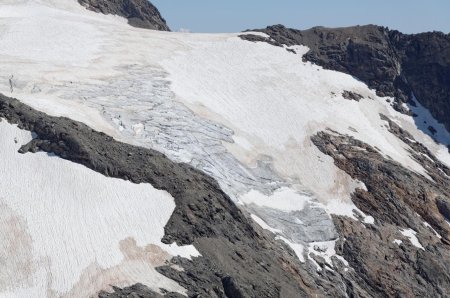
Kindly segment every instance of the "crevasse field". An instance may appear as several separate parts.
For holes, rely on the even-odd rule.
[[[226,193],[262,227],[290,245],[302,262],[312,254],[320,254],[328,261],[333,254],[336,237],[330,214],[354,216],[355,207],[349,197],[355,188],[365,188],[364,184],[351,178],[335,166],[331,158],[321,153],[310,141],[311,135],[328,128],[354,137],[373,146],[411,170],[426,176],[425,170],[411,158],[403,143],[389,132],[379,114],[385,114],[423,143],[445,163],[450,166],[450,156],[447,149],[416,128],[412,118],[395,112],[385,98],[380,98],[364,84],[350,76],[302,62],[301,56],[309,50],[305,47],[294,47],[298,55],[265,43],[253,43],[241,40],[238,34],[196,34],[159,32],[130,27],[123,18],[102,15],[87,11],[73,0],[0,0],[0,92],[19,99],[31,106],[50,115],[65,116],[84,123],[121,141],[161,151],[174,161],[188,163],[214,177]],[[194,247],[167,246],[161,243],[163,229],[175,207],[174,201],[168,193],[154,189],[151,185],[138,185],[102,176],[83,167],[44,153],[19,155],[16,151],[33,136],[2,120],[0,124],[0,258],[7,266],[0,273],[0,297],[78,297],[91,295],[111,285],[126,286],[137,282],[162,285],[169,290],[185,293],[179,285],[154,270],[173,256],[195,257],[199,254]],[[341,95],[346,89],[365,96],[360,102],[346,100]],[[435,120],[419,106],[413,111],[430,124]],[[436,122],[437,138],[449,140],[450,134]],[[414,243],[414,230],[405,232]],[[369,223],[375,219],[363,215],[363,220]]]

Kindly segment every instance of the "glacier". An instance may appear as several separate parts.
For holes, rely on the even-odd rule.
[[[373,224],[377,221],[358,210],[350,198],[356,188],[365,189],[365,185],[336,167],[332,158],[321,152],[310,140],[311,135],[326,129],[352,136],[376,148],[382,155],[427,178],[427,172],[411,155],[406,145],[392,134],[380,114],[387,115],[445,162],[450,160],[447,148],[416,127],[413,117],[397,113],[391,105],[363,83],[348,75],[325,69],[300,59],[309,49],[302,46],[294,47],[297,54],[265,43],[253,43],[239,39],[239,33],[221,34],[199,34],[153,31],[129,27],[125,19],[97,14],[86,10],[75,1],[28,0],[14,1],[0,0],[0,33],[0,93],[18,98],[29,106],[53,116],[62,116],[82,122],[123,142],[160,151],[174,161],[187,163],[215,178],[226,193],[263,228],[274,233],[273,237],[291,245],[302,262],[314,254],[322,255],[333,268],[331,256],[337,256],[334,247],[337,235],[330,215],[363,216],[362,223]],[[31,251],[21,251],[36,271],[25,279],[12,282],[40,287],[40,298],[47,289],[68,297],[84,274],[98,274],[106,286],[109,277],[124,286],[138,282],[163,283],[170,289],[184,294],[184,289],[136,259],[126,260],[126,252],[121,251],[122,244],[136,250],[157,247],[160,261],[175,255],[189,257],[198,255],[194,247],[167,247],[160,242],[164,227],[175,207],[170,195],[146,185],[134,185],[104,177],[81,167],[43,153],[21,156],[15,151],[32,136],[2,121],[0,129],[2,151],[8,153],[0,170],[2,188],[22,180],[28,188],[0,192],[2,206],[29,231],[24,237],[33,242]],[[120,221],[124,196],[133,222]],[[345,90],[363,95],[360,102],[345,99],[342,95]],[[101,218],[96,212],[101,207],[111,211],[107,218]],[[26,195],[30,192],[41,195],[38,200],[42,205],[30,208],[37,199]],[[85,226],[83,235],[68,234],[65,227],[73,227],[72,233],[79,233],[78,226]],[[439,137],[449,135],[440,128]],[[0,234],[15,232],[15,227]],[[77,259],[66,258],[67,255],[77,255]],[[40,181],[24,182],[31,177]],[[86,290],[95,293],[99,288]],[[107,254],[107,248],[116,249]],[[144,274],[150,280],[141,280]]]

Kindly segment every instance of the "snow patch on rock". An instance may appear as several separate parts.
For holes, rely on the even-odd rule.
[[[336,241],[338,240],[332,240],[334,241],[317,242],[309,243],[308,250],[308,256],[311,260],[311,254],[313,254],[322,257],[328,265],[332,268],[334,267],[332,260],[332,257],[335,257],[342,261],[345,266],[348,267],[349,263],[341,256],[337,255],[335,249]]]
[[[400,231],[402,235],[408,238],[409,238],[410,241],[412,245],[423,250],[425,250],[426,249],[422,246],[417,237],[417,232],[411,229],[401,229]]]
[[[400,245],[404,242],[402,240],[396,239],[392,241],[394,242],[392,243],[398,244],[396,245]]]
[[[428,222],[425,222],[423,223],[425,227],[429,228],[435,235],[438,239],[442,239],[442,236],[438,233],[436,231]]]

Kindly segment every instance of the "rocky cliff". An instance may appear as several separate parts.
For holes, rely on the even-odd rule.
[[[277,46],[307,45],[311,50],[302,58],[325,68],[347,73],[365,82],[371,88],[375,88],[379,96],[391,96],[396,98],[395,108],[406,113],[402,103],[408,103],[413,93],[422,105],[429,109],[434,117],[450,130],[450,35],[439,32],[432,32],[410,35],[406,34],[383,27],[372,25],[343,28],[335,28],[315,27],[308,30],[300,30],[290,29],[280,25],[275,25],[259,31],[266,33],[270,38],[249,34],[240,37],[252,41],[265,41]]]
[[[88,9],[105,14],[111,14],[121,16],[127,18],[130,25],[141,28],[164,31],[171,31],[156,7],[146,0],[114,0],[110,1],[102,0],[78,0],[79,3]]]
[[[429,179],[407,170],[394,161],[384,158],[376,149],[350,137],[330,131],[320,132],[311,139],[320,150],[334,159],[337,166],[353,177],[366,183],[367,190],[358,189],[352,196],[352,200],[362,211],[372,215],[377,219],[374,225],[361,225],[344,217],[335,217],[335,224],[342,238],[347,240],[337,247],[359,274],[357,282],[359,288],[357,296],[382,297],[445,297],[450,285],[450,277],[448,273],[450,255],[448,247],[450,242],[448,215],[441,206],[450,204],[448,188],[449,179],[447,174],[450,170],[439,161],[407,133],[387,118],[380,116],[388,122],[392,133],[401,139],[411,148],[411,152],[433,178]],[[417,234],[421,238],[415,245],[407,244],[406,239]],[[418,231],[412,233],[407,231]]]

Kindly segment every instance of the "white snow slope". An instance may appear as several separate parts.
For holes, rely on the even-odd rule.
[[[350,195],[356,187],[366,187],[338,169],[331,158],[321,153],[310,141],[310,135],[327,128],[350,135],[379,149],[382,154],[427,177],[425,170],[410,157],[405,144],[390,133],[378,114],[383,113],[395,121],[446,162],[450,160],[449,152],[415,127],[413,118],[396,113],[384,98],[377,97],[374,91],[350,76],[302,62],[301,55],[307,51],[307,47],[297,47],[298,55],[268,44],[243,41],[235,34],[198,34],[162,32],[133,28],[122,18],[88,12],[74,0],[0,0],[0,91],[50,115],[65,116],[85,123],[122,141],[159,150],[175,161],[187,162],[213,176],[234,201],[279,239],[291,244],[301,260],[305,260],[316,243],[334,243],[336,235],[329,214],[335,213],[354,217]],[[59,159],[42,154],[18,156],[16,145],[10,141],[13,136],[30,137],[13,127],[1,124],[2,152],[0,181],[2,212],[18,224],[0,227],[0,237],[9,240],[20,230],[24,235],[14,263],[7,265],[6,273],[0,273],[0,296],[22,297],[25,290],[36,287],[54,296],[78,294],[79,289],[94,290],[80,285],[86,280],[115,281],[120,285],[136,281],[152,284],[146,278],[164,279],[151,270],[156,262],[146,263],[143,257],[134,266],[126,262],[137,260],[124,250],[133,249],[133,256],[149,245],[164,254],[159,261],[177,253],[160,243],[163,227],[174,207],[171,197],[146,185],[134,185],[101,176]],[[360,102],[346,100],[341,95],[344,90],[353,91],[365,96]],[[140,216],[156,206],[166,206],[153,218]],[[333,245],[324,245],[324,253],[330,261],[334,253]],[[40,167],[48,167],[61,175],[48,176]],[[0,258],[12,252],[4,244],[0,249]],[[183,292],[179,286],[165,279],[168,288]],[[196,255],[193,247],[179,250],[185,255]],[[37,207],[34,200],[43,190],[47,192]],[[367,217],[363,224],[373,224],[377,220]],[[112,212],[98,214],[103,206]],[[5,183],[15,186],[5,192]],[[67,184],[69,178],[79,182]]]
[[[107,178],[80,165],[43,153],[22,155],[18,153],[19,147],[33,139],[29,133],[3,121],[0,124],[0,151],[2,155],[0,162],[0,258],[2,265],[0,276],[0,296],[43,297],[47,296],[86,297],[108,287],[112,282],[128,286],[144,280],[158,292],[160,287],[184,293],[184,288],[156,272],[154,267],[162,265],[174,255],[180,255],[185,257],[198,256],[198,252],[192,246],[186,247],[169,246],[161,243],[165,226],[175,207],[174,199],[166,192],[154,189],[151,185],[138,185],[118,179]]]

